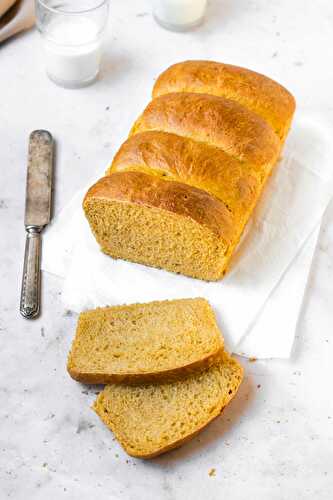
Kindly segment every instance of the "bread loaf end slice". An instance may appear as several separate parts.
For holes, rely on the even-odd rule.
[[[220,279],[224,274],[234,248],[237,243],[244,224],[241,220],[237,221],[224,203],[205,191],[181,182],[169,181],[141,172],[128,171],[115,173],[99,180],[87,193],[83,203],[83,207],[93,233],[102,250],[110,256],[164,269],[196,278],[211,281]]]

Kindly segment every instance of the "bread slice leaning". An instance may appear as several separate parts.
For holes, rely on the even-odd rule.
[[[97,398],[93,408],[102,420],[113,432],[127,453],[132,456],[144,458],[151,458],[181,445],[192,438],[210,422],[219,415],[225,406],[231,401],[238,389],[243,377],[243,371],[241,366],[224,351],[216,363],[202,372],[190,375],[182,380],[158,384],[135,385],[113,384],[106,386]]]
[[[154,302],[102,308],[81,313],[79,317],[76,334],[68,360],[68,370],[72,378],[85,383],[133,382],[137,383],[145,381],[174,379],[199,369],[203,369],[212,364],[223,348],[223,338],[217,326],[213,310],[205,299],[196,298]]]

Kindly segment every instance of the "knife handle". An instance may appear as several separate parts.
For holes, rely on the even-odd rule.
[[[36,317],[39,313],[40,305],[40,265],[41,243],[41,227],[27,227],[26,229],[27,233],[26,238],[25,252],[23,273],[20,306],[20,312],[24,317],[28,319]]]

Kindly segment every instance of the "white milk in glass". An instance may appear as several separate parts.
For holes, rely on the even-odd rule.
[[[68,16],[59,20],[53,19],[48,26],[43,38],[46,63],[46,69],[49,77],[57,83],[66,87],[75,87],[90,83],[95,79],[98,73],[100,64],[102,39],[98,25],[92,20],[87,17]]]

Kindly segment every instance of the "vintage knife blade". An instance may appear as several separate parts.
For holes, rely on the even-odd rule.
[[[31,318],[35,317],[39,314],[40,306],[40,265],[41,243],[41,232],[50,220],[51,214],[52,181],[53,177],[53,152],[54,148],[53,139],[50,133],[45,130],[37,130],[30,133],[26,190],[25,218],[26,238],[25,252],[20,305],[20,312],[26,318]]]

